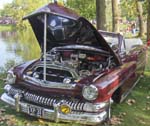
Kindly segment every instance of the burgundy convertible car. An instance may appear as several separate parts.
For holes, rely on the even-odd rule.
[[[1,100],[14,107],[15,107],[18,112],[23,112],[35,117],[42,118],[59,122],[75,122],[83,124],[96,125],[110,118],[111,111],[111,102],[122,102],[139,80],[140,76],[143,72],[145,67],[145,62],[146,48],[140,39],[124,39],[123,36],[118,33],[113,33],[97,30],[84,18],[79,16],[74,12],[66,7],[51,3],[35,11],[24,18],[29,20],[36,37],[41,48],[42,54],[39,59],[27,62],[15,67],[11,68],[8,72],[6,83],[4,88],[5,92],[1,95]]]

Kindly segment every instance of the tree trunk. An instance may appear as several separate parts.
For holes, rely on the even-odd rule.
[[[148,12],[147,21],[147,40],[150,40],[150,1],[148,0],[147,1],[147,8]]]
[[[141,2],[138,0],[136,1],[137,9],[138,16],[139,24],[139,37],[145,36],[144,35],[144,25],[143,12],[142,2]]]
[[[112,23],[113,27],[112,25],[112,31],[115,32],[119,32],[119,6],[118,8],[119,4],[118,6],[118,0],[112,0]]]
[[[97,29],[104,30],[106,30],[106,15],[105,11],[106,9],[105,0],[96,0],[96,15],[97,25]]]

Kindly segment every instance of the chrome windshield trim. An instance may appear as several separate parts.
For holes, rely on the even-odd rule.
[[[33,84],[34,85],[43,87],[47,88],[51,88],[64,89],[74,89],[76,85],[76,83],[70,84],[72,83],[68,84],[55,82],[40,80],[41,79],[36,79],[27,75],[24,75],[23,77],[25,80],[26,81]]]
[[[58,51],[72,49],[77,49],[81,50],[94,51],[101,53],[103,53],[107,55],[111,55],[110,54],[108,51],[102,50],[102,49],[89,46],[85,45],[66,45],[68,46],[55,47],[51,50],[48,52],[50,53],[54,51]]]

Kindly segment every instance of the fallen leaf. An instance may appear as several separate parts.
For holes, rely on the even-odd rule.
[[[145,125],[147,123],[143,121],[144,120],[139,120],[140,123]]]
[[[137,102],[133,99],[128,99],[126,102],[127,104],[131,106],[132,105]]]
[[[121,114],[121,115],[126,116],[126,113],[124,112],[122,113]]]
[[[44,120],[40,119],[37,120],[42,124],[46,123],[45,122]]]
[[[118,125],[122,123],[123,119],[119,117],[115,116],[111,116],[113,117],[110,119],[110,124],[113,125]]]
[[[146,104],[150,104],[150,102],[146,102]]]
[[[150,99],[150,96],[147,96],[147,99]]]
[[[141,110],[145,111],[147,109],[144,108]]]
[[[0,121],[0,124],[3,124],[4,122],[5,121]]]
[[[26,126],[31,126],[31,124],[29,123],[27,123]]]
[[[4,113],[6,110],[2,108],[0,110],[1,113]]]
[[[146,110],[150,110],[150,107],[146,107]]]
[[[5,112],[5,109],[0,109],[1,114],[0,119],[0,124],[5,123],[8,125],[6,126],[16,126],[16,120],[13,115],[4,115],[3,112]]]
[[[9,120],[5,123],[9,126],[16,126],[15,123],[16,125],[16,121],[14,120]]]

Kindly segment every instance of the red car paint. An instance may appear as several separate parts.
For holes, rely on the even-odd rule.
[[[43,21],[43,14],[47,14],[48,21],[48,25],[47,29],[48,33],[47,40],[47,55],[46,64],[47,62],[46,74],[47,78],[46,83],[43,79],[43,55],[37,60],[30,61],[18,66],[14,67],[11,71],[16,78],[15,83],[11,84],[11,89],[5,89],[7,93],[2,95],[1,99],[7,103],[7,97],[5,100],[6,94],[13,99],[15,99],[15,107],[17,108],[18,104],[23,101],[29,104],[48,109],[50,108],[47,104],[49,99],[53,104],[51,104],[52,109],[56,107],[55,104],[58,105],[64,104],[70,106],[72,105],[73,111],[77,112],[82,112],[89,114],[88,112],[93,113],[101,114],[102,110],[107,112],[107,116],[109,117],[108,106],[110,110],[110,103],[111,99],[115,102],[122,102],[127,95],[139,80],[140,76],[143,72],[145,67],[146,51],[146,46],[142,44],[141,39],[140,42],[134,41],[129,43],[121,34],[117,33],[96,30],[87,20],[81,17],[71,10],[63,6],[55,4],[48,4],[29,15],[23,18],[29,20],[42,51],[43,53],[43,33],[41,32],[44,28]],[[83,93],[84,88],[92,86],[98,91],[94,99],[90,100],[85,97]],[[103,103],[105,104],[105,107],[95,111],[91,109],[92,110],[85,110],[88,108],[81,107],[82,103],[88,103],[94,106]],[[86,124],[96,124],[106,120],[106,117],[98,122],[93,123],[92,121]],[[57,20],[62,23],[57,27]],[[84,118],[85,121],[81,122],[82,123],[89,121]],[[25,112],[28,114],[33,115],[33,113]],[[67,98],[68,102],[64,101],[65,98]],[[18,92],[20,96],[17,100]],[[35,116],[40,117],[35,114],[39,113],[35,113],[34,117]],[[149,41],[146,45],[150,45]],[[66,113],[66,118],[69,118]],[[66,88],[62,87],[66,85]]]

